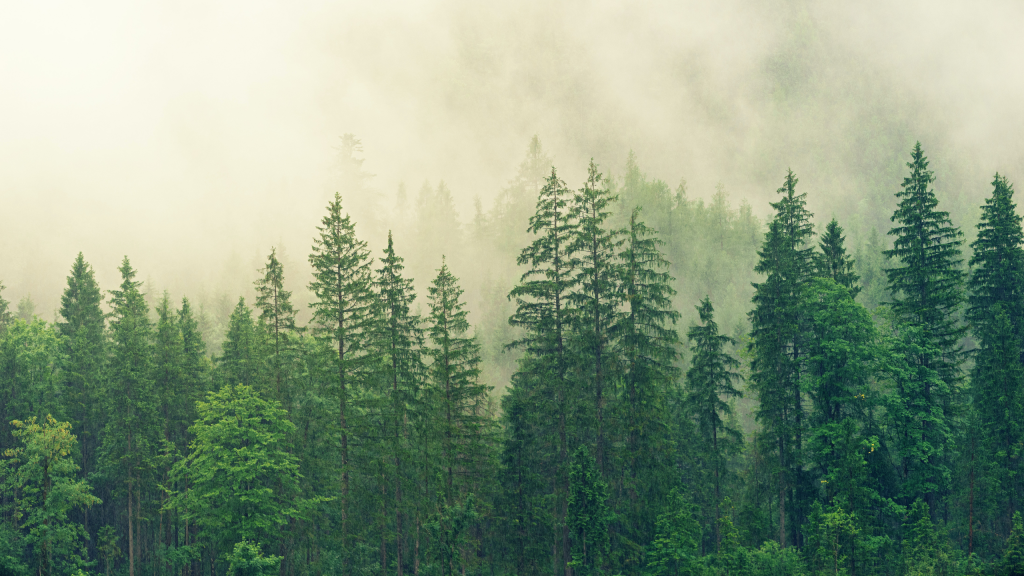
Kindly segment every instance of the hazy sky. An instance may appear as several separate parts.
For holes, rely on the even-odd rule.
[[[10,301],[30,292],[48,319],[75,254],[83,250],[105,289],[116,286],[119,259],[127,253],[144,278],[179,292],[217,285],[238,265],[246,284],[271,245],[283,243],[294,260],[303,261],[332,186],[335,147],[344,132],[361,137],[375,188],[390,199],[401,181],[414,193],[423,181],[445,179],[467,217],[475,195],[487,205],[513,174],[533,133],[538,135],[572,186],[591,156],[614,173],[632,148],[646,172],[673,185],[686,178],[691,196],[708,197],[720,181],[734,198],[748,198],[760,214],[790,166],[797,172],[814,211],[856,216],[872,226],[887,218],[901,166],[914,140],[921,139],[939,177],[936,188],[955,210],[978,206],[996,169],[1024,187],[1024,2],[747,1],[685,2],[408,1],[404,2],[216,2],[185,0],[147,2],[33,2],[0,3],[0,277]]]

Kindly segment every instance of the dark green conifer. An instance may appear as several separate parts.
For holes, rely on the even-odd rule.
[[[575,452],[571,461],[569,473],[570,483],[567,521],[571,531],[572,545],[572,560],[569,564],[575,574],[583,576],[602,574],[609,546],[609,524],[613,514],[607,504],[609,497],[608,484],[604,481],[592,455],[586,446],[580,446]]]
[[[889,234],[894,237],[893,248],[884,252],[894,266],[886,269],[893,300],[891,306],[902,331],[905,326],[917,327],[916,334],[925,340],[911,350],[911,364],[923,378],[909,385],[920,396],[904,399],[903,404],[911,411],[909,416],[921,424],[917,441],[923,444],[926,455],[923,465],[928,471],[917,487],[924,492],[907,494],[908,498],[924,497],[933,515],[937,513],[938,497],[948,489],[948,462],[951,455],[952,429],[958,405],[963,356],[960,341],[966,331],[957,318],[964,298],[961,250],[963,233],[950,222],[948,213],[937,210],[938,201],[930,187],[935,178],[918,142],[907,165],[911,172],[896,195],[901,201],[891,220],[895,223]],[[905,471],[917,468],[917,462],[906,461]],[[925,376],[933,370],[938,380]]]
[[[256,388],[263,388],[265,369],[261,339],[252,317],[252,310],[245,304],[245,299],[240,297],[231,315],[228,328],[222,348],[223,352],[218,359],[218,368],[221,385],[235,385],[240,384]]]
[[[135,280],[136,273],[126,256],[119,270],[123,279],[119,289],[110,291],[112,310],[110,314],[111,348],[108,387],[104,395],[107,421],[104,431],[102,451],[107,469],[107,477],[115,479],[126,496],[125,509],[127,524],[129,575],[134,576],[139,553],[138,546],[141,498],[146,489],[147,473],[150,469],[150,459],[156,452],[156,406],[152,377],[153,358],[152,327],[148,317],[149,311],[144,296],[140,290],[141,282]]]
[[[257,296],[255,306],[260,311],[259,318],[268,340],[267,361],[273,383],[274,397],[288,409],[290,394],[288,388],[294,342],[297,330],[295,322],[296,312],[291,302],[291,291],[284,290],[284,273],[282,264],[276,255],[276,248],[272,248],[265,267],[259,271],[264,275],[255,281]]]
[[[565,521],[568,485],[568,447],[577,431],[571,428],[571,416],[579,400],[568,374],[572,362],[569,342],[572,314],[569,296],[576,284],[570,244],[576,226],[569,211],[570,192],[553,167],[538,198],[536,214],[530,218],[529,231],[537,237],[518,257],[517,264],[529,267],[509,295],[518,307],[508,323],[523,330],[523,337],[508,346],[523,350],[524,355],[512,380],[512,387],[524,389],[525,394],[511,394],[509,402],[529,399],[536,414],[539,459],[544,468],[542,473],[552,478],[553,496],[551,500],[554,536],[553,565],[563,572],[570,560],[569,535]],[[520,477],[512,470],[506,477],[513,480]],[[505,411],[516,412],[516,407],[506,405]],[[529,433],[509,429],[510,434]],[[518,489],[512,486],[511,491],[518,494]]]
[[[591,159],[586,184],[574,194],[570,209],[572,217],[578,224],[570,249],[575,258],[576,284],[577,290],[568,296],[575,311],[574,333],[579,341],[579,377],[583,393],[592,399],[592,417],[594,421],[594,443],[598,470],[605,471],[605,454],[608,448],[606,404],[614,397],[609,383],[613,381],[610,373],[616,364],[611,343],[612,325],[622,298],[618,286],[622,270],[617,260],[617,252],[621,244],[620,232],[609,228],[607,222],[611,214],[610,209],[617,198],[612,195],[597,169],[597,165]]]
[[[853,297],[858,295],[861,289],[858,275],[854,270],[854,260],[847,254],[845,246],[845,236],[843,236],[843,230],[834,217],[826,227],[825,231],[819,242],[820,254],[816,254],[818,274],[823,277],[830,278],[838,284],[850,290]]]
[[[811,214],[806,208],[806,194],[796,194],[795,187],[798,181],[791,169],[778,193],[782,195],[781,201],[770,204],[776,211],[759,253],[760,259],[754,270],[767,276],[764,282],[754,284],[754,308],[749,315],[752,327],[750,348],[753,353],[751,383],[759,398],[757,417],[764,429],[763,438],[772,443],[777,459],[779,521],[778,526],[779,546],[786,547],[787,516],[790,520],[788,530],[798,536],[801,522],[800,498],[792,490],[800,491],[804,485],[801,457],[804,428],[804,405],[801,379],[808,345],[807,318],[804,309],[809,283],[814,274]],[[786,500],[797,503],[798,509],[786,511]]]
[[[721,548],[720,525],[721,482],[726,456],[735,453],[742,441],[742,432],[727,422],[733,411],[728,400],[743,395],[733,384],[743,378],[735,371],[739,366],[739,362],[725,351],[726,345],[735,345],[735,340],[728,336],[719,334],[718,326],[714,319],[714,310],[709,298],[705,297],[697,307],[701,324],[690,328],[687,334],[691,347],[691,365],[686,374],[687,389],[686,394],[687,410],[697,422],[697,429],[707,453],[706,462],[712,476],[714,489],[714,530],[716,551]]]
[[[337,398],[341,451],[340,474],[341,487],[340,536],[345,576],[350,568],[349,539],[349,510],[351,466],[349,448],[352,432],[349,421],[354,415],[350,409],[350,398],[355,388],[363,384],[370,359],[370,349],[374,318],[373,310],[374,302],[370,270],[371,262],[365,242],[358,239],[355,233],[355,226],[348,214],[343,214],[340,195],[336,194],[328,206],[328,213],[322,220],[309,259],[315,276],[309,287],[316,298],[311,304],[313,311],[314,333],[321,342],[335,350],[332,361],[335,377],[330,386]]]

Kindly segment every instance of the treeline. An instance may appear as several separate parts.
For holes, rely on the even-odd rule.
[[[469,231],[430,223],[454,212],[445,186],[423,187],[419,220],[374,258],[336,194],[316,231],[309,260],[312,321],[300,326],[281,262],[273,249],[255,280],[255,301],[238,300],[218,354],[209,354],[192,303],[163,296],[151,310],[128,258],[121,263],[121,286],[104,294],[81,253],[74,262],[55,322],[15,317],[0,297],[0,574],[301,574],[524,575],[1024,574],[1020,463],[1024,440],[1024,236],[1008,179],[997,174],[968,257],[962,233],[939,208],[927,160],[917,144],[898,193],[889,249],[876,236],[853,252],[835,218],[817,231],[794,173],[787,173],[766,227],[744,206],[732,212],[721,189],[709,206],[642,174],[631,155],[622,178],[607,179],[592,162],[579,189],[563,183],[534,139],[526,160],[491,212],[478,210]],[[473,297],[484,313],[473,330],[464,293],[445,259],[435,264],[422,299],[399,251],[403,237],[443,234],[469,244],[451,250],[464,269],[487,250],[505,251],[506,263],[478,265],[493,275]],[[413,271],[429,270],[422,243],[410,242]],[[352,187],[366,179],[353,160]]]

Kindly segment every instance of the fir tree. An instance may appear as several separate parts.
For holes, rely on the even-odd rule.
[[[948,213],[937,210],[938,201],[930,187],[935,178],[918,142],[913,149],[909,175],[896,195],[901,201],[891,220],[895,223],[889,234],[895,237],[893,248],[884,252],[895,265],[886,269],[893,298],[892,309],[899,323],[919,328],[919,335],[927,340],[913,350],[912,362],[926,373],[933,370],[938,379],[927,378],[913,385],[920,398],[908,399],[905,405],[917,405],[924,413],[912,416],[921,422],[920,442],[927,444],[925,465],[930,471],[919,487],[925,491],[907,496],[924,496],[933,515],[937,512],[938,498],[948,487],[944,479],[952,441],[951,430],[958,402],[962,354],[960,341],[966,330],[959,324],[958,316],[963,298],[963,278],[961,252],[962,232],[950,222]]]
[[[14,319],[9,307],[10,305],[9,301],[5,300],[2,295],[3,291],[5,287],[1,281],[0,284],[0,335]]]
[[[687,410],[697,422],[697,428],[703,442],[709,449],[707,460],[712,473],[714,489],[714,527],[716,551],[721,547],[720,523],[721,483],[725,456],[734,453],[742,441],[742,431],[728,424],[728,418],[733,415],[728,399],[743,396],[732,384],[742,378],[735,370],[740,363],[725,351],[725,346],[736,344],[735,340],[719,333],[711,301],[707,297],[696,307],[702,325],[690,327],[687,336],[691,344],[691,365],[686,375],[687,387],[686,398]]]

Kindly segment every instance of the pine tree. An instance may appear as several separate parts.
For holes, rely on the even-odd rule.
[[[826,228],[819,242],[820,254],[816,254],[818,274],[823,277],[830,278],[838,284],[850,290],[854,298],[858,295],[861,289],[858,274],[854,271],[855,267],[853,259],[847,255],[845,245],[845,236],[843,236],[843,229],[833,217]]]
[[[621,299],[618,284],[621,272],[616,253],[621,244],[619,231],[608,229],[607,220],[611,214],[610,208],[617,199],[607,188],[595,163],[591,160],[585,185],[574,195],[571,206],[571,217],[579,223],[569,251],[575,255],[576,291],[568,296],[576,315],[573,330],[579,341],[579,369],[583,393],[592,397],[595,424],[594,441],[598,470],[605,471],[605,454],[608,448],[605,407],[612,395],[609,383],[613,381],[610,374],[616,363],[612,355],[611,328]]]
[[[156,453],[156,410],[152,376],[153,357],[152,328],[148,317],[149,311],[144,296],[139,289],[142,283],[134,280],[136,273],[126,256],[119,270],[123,279],[119,289],[110,291],[112,310],[110,314],[111,348],[108,388],[105,393],[107,421],[103,437],[103,453],[108,476],[124,484],[126,499],[129,575],[134,576],[140,535],[141,499],[151,458]]]
[[[270,374],[274,388],[274,398],[280,402],[287,408],[289,404],[290,392],[287,388],[292,359],[293,340],[297,330],[295,322],[296,312],[291,303],[291,292],[284,289],[284,276],[283,265],[276,257],[276,248],[272,248],[265,267],[259,271],[264,275],[255,282],[257,294],[256,307],[260,312],[259,319],[268,337],[268,359]]]
[[[926,340],[912,352],[912,363],[924,371],[934,371],[936,378],[927,377],[913,385],[920,397],[906,400],[905,404],[914,403],[921,412],[911,416],[922,423],[918,440],[926,446],[927,456],[923,465],[929,470],[918,486],[921,491],[907,497],[924,497],[933,515],[937,512],[938,498],[948,487],[946,481],[956,407],[959,402],[962,355],[960,341],[966,330],[959,324],[958,316],[963,298],[963,279],[961,251],[963,233],[950,222],[948,213],[937,210],[938,201],[930,187],[934,179],[919,142],[913,148],[909,175],[896,195],[901,201],[891,219],[895,224],[888,234],[895,237],[893,248],[884,252],[895,264],[886,270],[893,298],[892,309],[900,324],[918,328],[920,337]],[[905,468],[914,468],[915,464],[908,461]]]
[[[741,430],[729,425],[727,420],[733,413],[728,400],[743,394],[732,385],[742,377],[734,370],[739,367],[739,362],[725,351],[725,346],[736,344],[735,340],[728,336],[719,334],[718,326],[714,319],[714,309],[707,297],[696,307],[702,325],[690,327],[687,336],[691,344],[691,365],[686,375],[687,387],[686,398],[687,410],[694,418],[704,446],[708,447],[707,461],[712,473],[714,489],[714,528],[716,551],[721,548],[720,520],[721,484],[725,456],[735,453],[742,441]]]
[[[798,181],[791,169],[778,193],[784,197],[771,205],[776,211],[759,253],[760,259],[754,271],[768,276],[763,283],[755,283],[754,308],[749,315],[752,327],[750,348],[753,353],[751,383],[759,398],[757,417],[762,424],[765,438],[771,438],[778,461],[778,478],[779,546],[785,548],[787,533],[786,500],[802,500],[797,493],[804,487],[803,468],[800,458],[805,423],[801,379],[807,346],[806,317],[804,306],[809,283],[813,275],[813,257],[811,213],[806,209],[806,194],[797,194],[795,188]],[[790,530],[796,535],[801,522],[801,509],[789,510]]]
[[[341,196],[336,193],[334,199],[328,206],[328,213],[321,221],[309,260],[314,270],[314,278],[309,287],[317,299],[311,303],[316,335],[321,342],[332,346],[337,351],[332,362],[336,371],[336,379],[331,385],[338,403],[338,421],[341,446],[340,480],[341,484],[340,512],[341,516],[340,538],[346,576],[349,570],[349,511],[351,466],[349,448],[351,432],[349,420],[353,415],[350,411],[350,398],[355,388],[361,385],[370,357],[368,353],[373,325],[373,298],[370,269],[371,261],[365,243],[355,236],[355,226],[348,215],[342,215]]]
[[[511,394],[510,401],[531,399],[535,409],[543,413],[538,422],[542,428],[537,433],[546,474],[552,479],[553,564],[558,572],[566,572],[570,557],[568,528],[565,523],[568,485],[568,447],[574,431],[569,429],[570,419],[578,399],[567,373],[573,364],[567,340],[570,335],[572,314],[568,297],[575,287],[570,246],[575,227],[568,208],[569,192],[553,167],[538,199],[536,214],[530,218],[529,231],[537,237],[530,246],[524,248],[517,261],[518,265],[530,267],[508,296],[516,301],[517,310],[508,323],[525,331],[524,336],[508,346],[524,350],[525,354],[512,380],[512,387],[524,389],[524,394]],[[508,430],[513,435],[532,433],[525,431]],[[506,406],[506,410],[516,412],[515,406]],[[519,477],[513,472],[509,478]]]

